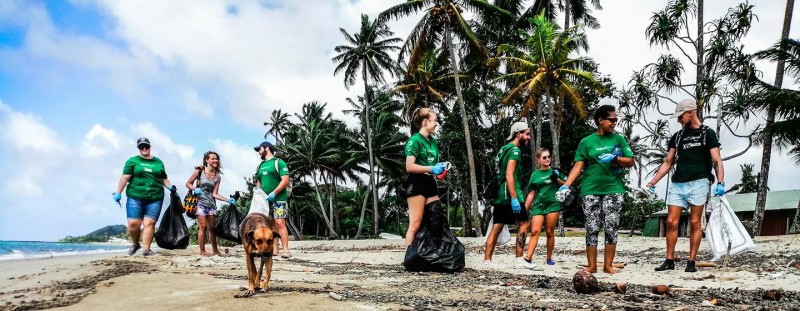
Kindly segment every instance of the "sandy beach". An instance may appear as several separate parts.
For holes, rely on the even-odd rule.
[[[196,245],[184,250],[162,250],[155,256],[107,254],[6,261],[0,262],[0,310],[29,310],[54,308],[60,310],[186,310],[234,310],[276,308],[283,310],[401,310],[481,309],[528,310],[534,308],[561,310],[693,310],[716,304],[715,308],[741,310],[798,310],[800,304],[800,236],[762,237],[755,239],[759,252],[732,257],[728,267],[701,268],[697,273],[683,273],[684,261],[673,271],[659,273],[652,271],[663,259],[664,240],[660,238],[630,237],[622,236],[618,248],[617,261],[626,265],[617,275],[595,274],[605,291],[587,295],[577,294],[572,287],[571,277],[585,261],[582,237],[557,238],[554,266],[544,266],[544,250],[541,246],[533,259],[544,271],[514,269],[512,244],[500,246],[494,257],[500,268],[489,270],[483,268],[483,238],[461,238],[467,249],[466,270],[457,274],[408,273],[400,265],[405,255],[401,240],[292,241],[293,259],[276,259],[269,289],[250,298],[233,298],[247,282],[242,246],[223,248],[226,256],[200,257]],[[651,285],[669,285],[676,289],[665,295],[651,294]],[[610,291],[612,283],[627,282],[627,294],[621,295]],[[686,259],[689,241],[683,237],[678,244],[678,257]],[[765,290],[777,290],[782,296],[776,302],[765,298]],[[703,240],[699,260],[711,258]]]

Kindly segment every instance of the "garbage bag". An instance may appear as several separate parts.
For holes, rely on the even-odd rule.
[[[496,243],[496,245],[503,245],[511,241],[511,237],[510,232],[507,225],[504,225],[502,230],[498,236]],[[489,239],[489,234],[487,233],[491,232],[491,230],[494,224],[493,221],[493,215],[489,222],[486,231],[485,241]],[[494,207],[491,208],[494,209]]]
[[[252,213],[261,213],[269,216],[267,217],[271,217],[270,208],[267,199],[267,194],[260,188],[254,188],[250,206],[248,213],[248,215]]]
[[[172,191],[170,195],[170,203],[161,220],[155,235],[155,239],[158,246],[164,249],[185,249],[189,246],[190,232],[186,224],[183,214],[184,209],[182,200],[176,192]]]
[[[711,213],[705,231],[707,240],[713,257],[712,261],[718,261],[723,259],[728,251],[729,243],[731,256],[744,252],[756,251],[756,247],[749,234],[738,218],[735,214],[726,198],[723,196],[719,198],[719,203],[715,202],[709,202],[708,207]]]
[[[465,266],[465,249],[463,245],[453,234],[448,227],[444,207],[438,202],[433,202],[425,206],[422,222],[413,242],[407,249],[403,265],[407,271],[419,271],[446,272],[451,273],[461,271]]]
[[[237,209],[235,205],[226,205],[218,217],[216,227],[214,231],[217,237],[240,244],[242,243],[239,231],[239,226],[246,216]]]

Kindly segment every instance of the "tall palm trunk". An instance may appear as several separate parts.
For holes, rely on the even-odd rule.
[[[312,179],[314,183],[317,200],[320,208],[320,212],[321,212],[329,231],[331,237],[338,238],[339,236],[337,232],[335,231],[332,223],[329,217],[323,202],[321,195],[319,191],[319,185],[317,179],[317,175],[315,171],[312,171]]]
[[[760,235],[765,211],[765,207],[767,195],[767,189],[771,159],[771,155],[773,139],[773,132],[771,127],[775,120],[776,111],[775,107],[769,107],[764,136],[764,140],[762,152],[762,157],[756,202],[756,209],[754,219],[753,235],[757,236]],[[794,0],[787,0],[783,26],[781,36],[781,41],[787,39],[789,34],[794,3]],[[782,88],[785,64],[784,60],[780,59],[777,62],[777,66],[774,86],[779,89]],[[796,212],[794,225],[792,227],[796,231],[798,228],[797,222],[800,217],[800,203]]]
[[[546,99],[548,110],[548,115],[551,132],[552,146],[552,157],[551,161],[552,165],[558,167],[560,166],[559,147],[559,138],[558,127],[556,123],[556,103],[551,101],[551,97],[549,92],[545,92]],[[563,213],[560,213],[558,220],[558,235],[561,237],[565,236],[565,232],[563,220]]]
[[[359,223],[356,235],[356,238],[360,237],[361,235],[362,230],[365,218],[367,204],[369,201],[371,191],[370,191],[371,185],[369,185],[370,188],[365,189],[365,196],[362,202],[362,206],[361,211]]]
[[[464,222],[464,228],[465,236],[470,236],[474,228],[479,236],[483,235],[480,226],[473,228],[473,224],[480,223],[472,216],[477,215],[478,202],[477,183],[475,171],[475,163],[468,121],[465,104],[463,99],[458,70],[458,63],[456,55],[457,51],[454,51],[450,27],[445,27],[446,43],[451,53],[451,64],[454,75],[454,79],[457,101],[461,111],[462,125],[464,129],[465,138],[470,177],[471,201],[471,208],[465,209],[463,214]]]
[[[697,0],[697,35],[695,48],[697,57],[696,62],[696,82],[698,86],[703,85],[705,71],[704,54],[704,21],[703,17],[704,5],[704,0]],[[697,110],[698,116],[702,121],[703,118],[703,113],[708,103],[704,102],[703,92],[707,91],[699,87],[695,87],[695,95],[698,106],[702,108]],[[722,122],[719,118],[717,122]]]
[[[375,174],[374,169],[374,160],[372,140],[372,132],[370,114],[370,107],[371,103],[367,74],[367,65],[366,60],[362,60],[362,76],[364,81],[365,93],[365,122],[363,126],[366,130],[368,154],[369,158],[369,173],[370,187],[372,192],[373,204],[373,234],[377,235],[379,230],[378,226],[380,217],[378,205],[378,199],[376,182],[374,183]]]

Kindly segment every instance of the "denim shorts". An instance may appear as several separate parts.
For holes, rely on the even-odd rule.
[[[699,179],[697,180],[680,183],[672,183],[669,188],[669,192],[666,201],[666,205],[678,206],[684,209],[689,209],[689,206],[700,206],[705,205],[710,188],[709,187],[709,181],[706,179]]]
[[[127,219],[136,219],[140,220],[146,217],[157,221],[160,215],[163,202],[163,200],[147,201],[128,197],[126,203]]]

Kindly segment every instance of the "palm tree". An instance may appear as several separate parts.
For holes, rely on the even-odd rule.
[[[741,182],[731,187],[726,193],[730,193],[734,192],[740,194],[749,193],[753,193],[757,191],[758,181],[759,177],[753,174],[754,168],[754,164],[742,164],[740,166],[742,173]]]
[[[390,74],[394,77],[397,67],[388,53],[400,49],[395,44],[401,42],[399,38],[390,37],[394,34],[385,24],[385,20],[377,19],[371,22],[366,14],[361,14],[361,26],[358,34],[350,35],[345,29],[339,28],[349,45],[340,45],[333,48],[339,54],[331,60],[339,65],[335,68],[334,75],[344,71],[345,85],[348,88],[354,84],[360,68],[365,90],[366,114],[361,123],[368,123],[370,119],[369,78],[381,84],[384,80],[384,70],[388,69]],[[378,225],[380,216],[378,212],[377,189],[375,181],[374,158],[372,151],[372,134],[369,127],[365,127],[367,131],[367,148],[369,152],[369,173],[370,179],[369,186],[372,190],[374,211],[374,225],[373,230],[374,234],[378,234]]]
[[[433,103],[444,104],[453,91],[453,85],[454,75],[449,72],[449,55],[440,50],[439,54],[436,53],[435,49],[431,48],[426,51],[418,63],[417,68],[409,68],[403,79],[395,89],[406,96],[407,100],[406,106],[403,113],[404,116],[410,117],[412,111],[417,108],[431,107]],[[444,105],[440,105],[440,110],[447,107]],[[460,77],[467,77],[463,75]]]
[[[457,53],[454,47],[454,36],[458,37],[461,41],[467,43],[467,49],[482,56],[484,59],[488,58],[488,52],[473,31],[468,23],[461,14],[465,7],[473,12],[482,11],[491,11],[511,17],[510,13],[483,0],[411,0],[407,2],[391,7],[380,14],[379,19],[395,19],[422,11],[426,12],[411,32],[400,52],[401,60],[406,54],[410,55],[408,64],[409,68],[416,68],[424,52],[436,42],[441,42],[447,50],[451,59],[451,66],[454,77],[457,104],[460,110],[464,131],[470,175],[471,201],[471,208],[464,213],[464,228],[466,233],[471,234],[474,222],[478,220],[473,216],[477,214],[478,199],[477,182],[475,171],[475,163],[468,120],[460,82]],[[477,228],[476,233],[481,234],[481,229]]]
[[[267,135],[271,135],[275,137],[277,142],[282,142],[284,133],[286,133],[291,125],[291,123],[288,118],[290,114],[286,113],[283,113],[280,109],[272,111],[270,117],[270,121],[264,122],[264,126],[269,128],[264,136],[266,140]]]

